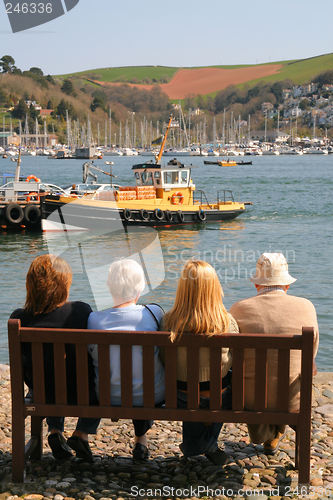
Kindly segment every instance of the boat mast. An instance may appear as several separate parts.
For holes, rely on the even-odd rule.
[[[21,148],[20,146],[17,161],[15,173],[15,182],[18,182],[20,178],[20,174],[21,156]]]
[[[162,157],[166,142],[169,130],[170,129],[173,117],[174,116],[170,115],[168,125],[161,145],[159,153],[155,158],[155,163],[158,164],[160,163]]]

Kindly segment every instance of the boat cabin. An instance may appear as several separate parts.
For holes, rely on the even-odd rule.
[[[161,165],[150,162],[135,165],[132,167],[135,177],[137,186],[153,186],[157,189],[161,188],[165,190],[188,188],[194,188],[191,177],[191,168],[182,164],[175,159],[170,161],[167,165]]]

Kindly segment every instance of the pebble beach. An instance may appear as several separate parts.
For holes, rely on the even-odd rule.
[[[150,459],[145,463],[133,463],[131,452],[133,437],[133,427],[130,421],[122,420],[115,422],[103,419],[96,436],[90,436],[90,443],[94,458],[93,464],[87,463],[74,458],[68,461],[58,462],[54,459],[47,444],[45,423],[43,461],[27,462],[25,483],[21,484],[11,482],[11,406],[9,368],[5,365],[0,365],[0,500],[15,500],[22,497],[28,500],[98,500],[140,498],[216,498],[220,500],[250,498],[255,500],[301,498],[326,499],[333,497],[333,373],[321,372],[314,378],[313,397],[311,467],[311,485],[307,492],[298,486],[298,473],[294,465],[294,432],[289,428],[277,454],[273,456],[264,456],[262,446],[250,444],[245,425],[225,424],[220,435],[220,445],[229,456],[229,461],[223,466],[215,466],[203,456],[187,459],[183,459],[179,447],[181,440],[181,422],[156,422],[149,434]],[[65,436],[70,436],[77,420],[68,418],[65,425]],[[26,427],[26,439],[30,438],[28,421]]]

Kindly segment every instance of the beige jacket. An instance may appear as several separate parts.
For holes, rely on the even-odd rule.
[[[235,303],[230,310],[238,324],[240,333],[292,334],[300,334],[303,326],[315,328],[315,341],[314,350],[315,356],[318,349],[319,335],[316,311],[312,303],[307,299],[290,295],[281,290],[273,290]],[[299,351],[291,351],[290,360],[290,410],[299,408],[299,403],[301,355]],[[254,404],[254,389],[255,357],[252,349],[246,349],[245,354],[245,404],[248,409],[252,409]],[[268,350],[268,408],[276,409],[277,383],[277,351]]]
[[[210,381],[210,365],[209,348],[204,347],[199,349],[199,382]],[[185,347],[179,347],[177,351],[177,380],[183,381],[187,381],[187,351]],[[231,353],[228,348],[223,348],[221,353],[222,367],[222,378],[226,375],[230,368],[232,364],[232,358]],[[237,324],[235,320],[232,315],[228,313],[230,325],[229,328],[228,333],[238,333],[239,331]]]

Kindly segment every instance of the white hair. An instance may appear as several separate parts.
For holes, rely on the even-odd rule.
[[[145,287],[145,282],[144,273],[141,265],[134,260],[130,259],[122,259],[113,262],[110,266],[108,274],[107,283],[112,296],[117,303],[127,302],[135,299],[141,294]]]

